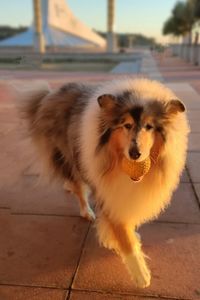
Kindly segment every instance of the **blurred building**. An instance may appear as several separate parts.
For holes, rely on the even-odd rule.
[[[55,49],[62,48],[77,49],[75,48],[89,49],[93,48],[99,50],[106,48],[106,41],[94,31],[88,27],[74,16],[67,4],[65,0],[40,0],[40,2],[37,1],[41,6],[39,8],[39,15],[41,15],[41,34],[46,48],[50,48]],[[4,40],[0,42],[0,46],[7,47],[34,47],[35,42],[36,28],[36,22],[37,18],[34,18],[33,25],[26,31],[13,37]],[[36,15],[35,2],[34,0],[33,4],[34,10],[34,15]]]

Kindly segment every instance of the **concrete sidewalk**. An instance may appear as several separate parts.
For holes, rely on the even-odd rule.
[[[0,164],[0,300],[76,300],[131,299],[136,300],[165,299],[200,299],[200,150],[200,96],[194,84],[200,83],[200,72],[174,58],[168,57],[161,63],[149,53],[145,57],[141,71],[147,76],[162,77],[170,88],[174,90],[187,106],[192,131],[190,138],[187,165],[181,180],[181,184],[175,193],[170,207],[156,221],[144,226],[139,230],[142,236],[145,253],[151,258],[148,262],[152,271],[152,285],[146,289],[136,289],[133,285],[121,260],[112,252],[100,247],[97,242],[92,224],[80,218],[77,202],[71,195],[66,195],[60,186],[37,185],[38,174],[37,163],[30,161],[31,147],[29,143],[24,141],[24,127],[17,114],[12,96],[7,85],[11,81],[21,87],[25,87],[39,80],[48,81],[52,87],[58,86],[65,82],[72,81],[90,81],[109,80],[122,74],[57,73],[53,72],[0,72],[0,147],[1,151]]]

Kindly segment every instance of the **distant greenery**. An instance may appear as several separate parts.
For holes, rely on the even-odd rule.
[[[118,42],[120,47],[125,47],[129,46],[129,41],[128,43],[129,36],[131,36],[133,41],[133,45],[144,46],[152,46],[156,44],[156,42],[154,38],[147,37],[141,34],[135,34],[123,33],[119,33],[121,34],[117,34],[118,38]]]
[[[197,20],[200,20],[200,1],[198,0],[190,0],[193,5],[194,9],[194,15]]]
[[[118,46],[121,48],[124,48],[129,46],[129,39],[130,35],[132,37],[132,41],[133,45],[142,46],[153,46],[157,44],[154,38],[148,37],[145,36],[141,34],[127,33],[116,33]],[[96,32],[102,36],[102,37],[106,38],[106,32],[102,32],[98,31]]]
[[[22,26],[18,27],[4,26],[0,26],[0,40],[2,40],[8,38],[25,31],[27,30],[27,27]]]

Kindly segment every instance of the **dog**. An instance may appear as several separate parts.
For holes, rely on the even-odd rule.
[[[150,285],[151,275],[141,248],[141,242],[136,230],[140,225],[157,217],[166,207],[169,203],[173,192],[177,187],[185,164],[188,139],[189,128],[184,105],[171,90],[160,83],[143,78],[137,79],[126,78],[92,86],[76,83],[69,83],[54,91],[45,88],[31,94],[23,107],[30,135],[33,141],[38,148],[39,154],[51,178],[60,179],[63,184],[64,188],[74,193],[79,200],[80,210],[80,215],[93,222],[97,216],[95,223],[99,243],[109,249],[114,249],[126,265],[134,283],[138,287],[144,288]],[[156,161],[152,161],[150,170],[136,182],[121,169],[121,162],[124,156],[130,161],[141,162],[151,155],[151,151],[156,144],[160,145]],[[95,214],[89,204],[88,199],[89,191],[91,190],[95,203]]]

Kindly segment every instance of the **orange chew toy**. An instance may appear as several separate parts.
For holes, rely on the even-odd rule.
[[[123,157],[121,163],[121,167],[124,172],[131,177],[132,180],[136,181],[140,181],[141,177],[142,177],[148,173],[152,165],[152,164],[156,164],[162,147],[163,145],[163,141],[160,135],[157,134],[156,137],[156,141],[153,146],[151,150],[150,156],[148,157],[144,160],[139,162],[132,160],[130,160],[124,156]]]
[[[121,163],[122,170],[128,175],[135,181],[139,181],[141,177],[142,177],[146,174],[147,174],[150,169],[151,165],[151,160],[149,157],[144,160],[140,162],[132,161],[128,159],[124,156]]]

